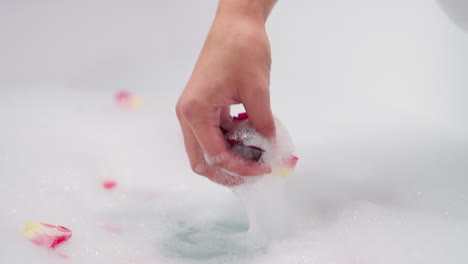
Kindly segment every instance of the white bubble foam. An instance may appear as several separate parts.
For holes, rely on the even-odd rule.
[[[254,177],[244,176],[245,181],[243,184],[231,187],[233,191],[242,202],[246,209],[249,221],[249,229],[250,233],[261,239],[278,239],[291,234],[295,226],[295,216],[290,204],[286,201],[285,194],[285,189],[287,178],[280,175],[279,171],[288,170],[288,175],[292,172],[295,166],[288,166],[288,160],[292,157],[296,158],[295,153],[295,146],[287,130],[277,118],[275,118],[276,133],[274,138],[268,139],[264,137],[257,131],[252,126],[248,119],[240,121],[235,120],[231,123],[227,124],[223,124],[227,132],[225,135],[228,141],[233,140],[238,143],[230,149],[247,159],[254,160],[260,163],[270,166],[272,170],[271,174],[258,177]]]
[[[235,191],[240,200],[231,191],[191,172],[184,152],[182,139],[177,122],[150,92],[143,94],[148,98],[144,107],[134,111],[121,111],[112,104],[113,93],[62,91],[56,88],[42,93],[35,91],[3,93],[7,99],[0,107],[0,116],[3,121],[0,136],[0,263],[64,263],[55,253],[39,248],[22,237],[21,232],[28,221],[43,222],[65,226],[73,231],[73,237],[56,251],[72,256],[74,263],[194,263],[252,263],[333,263],[348,264],[359,263],[408,264],[463,263],[468,261],[465,245],[468,234],[467,144],[448,135],[432,135],[428,141],[415,139],[402,142],[397,136],[390,140],[355,140],[345,131],[341,134],[349,144],[343,145],[324,139],[324,144],[311,146],[305,141],[296,142],[301,159],[294,173],[287,178],[271,175]],[[119,184],[109,191],[102,187],[102,178],[111,178]],[[411,132],[428,134],[430,130],[419,131],[413,128]],[[305,126],[302,133],[310,133]],[[288,146],[286,153],[294,150]]]

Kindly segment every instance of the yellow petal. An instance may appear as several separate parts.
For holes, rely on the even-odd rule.
[[[287,177],[291,174],[293,170],[288,168],[279,168],[274,171],[274,175],[280,176],[283,177]]]
[[[132,106],[133,108],[137,108],[137,107],[141,106],[144,100],[143,97],[139,96],[133,96],[131,102],[132,100]]]

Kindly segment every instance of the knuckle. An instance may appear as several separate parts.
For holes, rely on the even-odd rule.
[[[202,161],[198,163],[191,163],[191,168],[193,172],[201,176],[207,177],[208,176],[208,172],[209,168],[207,164],[203,161]]]
[[[183,99],[178,102],[177,107],[178,118],[183,118],[189,120],[193,118],[195,113],[199,112],[199,110],[201,107],[201,103],[196,99]]]
[[[193,172],[199,175],[205,176],[203,174],[204,169],[202,165],[203,164],[191,164],[191,168]]]
[[[192,172],[193,172],[199,175],[203,176],[203,175],[200,169],[199,168],[195,166],[196,167],[192,167]]]
[[[175,108],[176,114],[178,119],[180,120],[182,119],[181,106],[181,101],[179,100],[176,104]]]

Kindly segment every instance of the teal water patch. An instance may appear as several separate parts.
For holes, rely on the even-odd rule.
[[[248,224],[246,223],[225,220],[199,225],[189,224],[183,220],[177,223],[175,232],[168,238],[164,244],[165,250],[169,256],[190,260],[196,262],[205,263],[209,260],[222,259],[228,259],[232,258],[239,259],[250,257],[266,253],[266,247],[260,243],[257,243],[248,238]]]

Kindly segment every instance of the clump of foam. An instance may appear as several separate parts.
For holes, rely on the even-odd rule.
[[[241,200],[245,207],[249,218],[249,232],[250,232],[262,238],[279,238],[287,235],[292,231],[294,218],[292,210],[285,198],[285,191],[286,177],[292,173],[298,160],[294,153],[295,147],[286,129],[276,117],[275,120],[276,133],[274,139],[268,139],[264,137],[252,127],[251,123],[249,122],[247,114],[243,113],[232,119],[234,120],[222,123],[222,129],[228,146],[231,150],[244,158],[270,166],[272,170],[271,174],[260,177],[246,177],[243,184],[231,187],[236,196]]]
[[[295,147],[285,127],[281,123],[278,118],[275,118],[275,124],[276,132],[275,137],[271,139],[267,139],[260,134],[250,123],[246,113],[241,113],[230,121],[223,121],[221,128],[225,137],[228,146],[230,150],[247,159],[267,165],[272,168],[272,174],[286,177],[293,171],[298,160],[298,158],[294,155]]]

